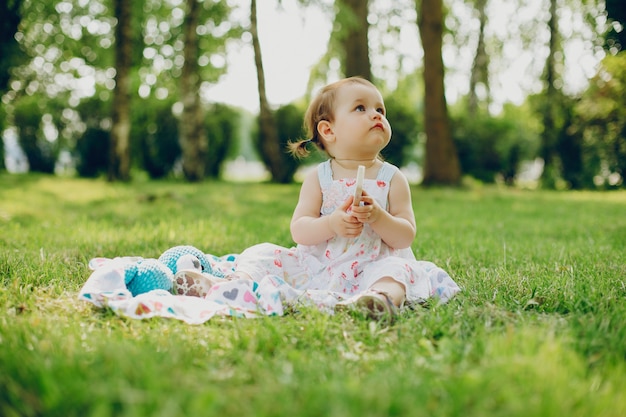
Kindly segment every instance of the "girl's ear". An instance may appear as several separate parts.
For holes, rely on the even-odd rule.
[[[317,126],[317,130],[320,135],[326,142],[330,142],[334,141],[335,138],[332,126],[330,122],[325,120],[323,120],[319,122]]]

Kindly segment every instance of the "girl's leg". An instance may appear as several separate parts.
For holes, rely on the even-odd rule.
[[[343,302],[338,303],[336,308],[340,310],[345,308],[358,311],[364,313],[367,317],[372,319],[392,322],[397,312],[397,308],[401,306],[404,302],[406,297],[406,291],[404,285],[387,276],[380,279],[373,284],[368,290],[357,296]]]
[[[396,307],[400,307],[404,303],[406,296],[406,290],[404,285],[395,280],[391,277],[383,277],[372,285],[370,289],[376,292],[382,293],[386,294]]]

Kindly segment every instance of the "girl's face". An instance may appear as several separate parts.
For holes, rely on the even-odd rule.
[[[331,155],[336,158],[355,159],[374,159],[383,148],[389,143],[391,136],[391,127],[385,115],[386,111],[382,97],[377,89],[371,86],[354,83],[341,86],[337,92],[334,110],[334,121],[329,123],[329,131],[330,135],[327,141]]]

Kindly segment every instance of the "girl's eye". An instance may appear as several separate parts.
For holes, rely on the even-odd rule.
[[[360,105],[356,106],[355,110],[359,112],[361,112],[365,111],[365,106],[363,105]]]
[[[385,109],[381,108],[377,108],[377,112],[378,112],[383,115],[385,115]]]

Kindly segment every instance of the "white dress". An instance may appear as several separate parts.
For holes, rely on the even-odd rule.
[[[236,260],[235,269],[251,276],[257,282],[268,276],[277,276],[297,290],[327,291],[339,299],[344,299],[363,292],[383,277],[391,277],[406,287],[406,303],[422,302],[432,296],[438,296],[444,302],[458,292],[459,288],[446,272],[431,262],[416,260],[411,248],[391,249],[366,223],[361,234],[355,238],[334,237],[317,245],[298,245],[290,249],[269,243],[263,243],[250,247],[240,254]],[[353,193],[356,180],[352,178],[334,179],[329,159],[317,167],[323,198],[320,216],[328,216]],[[390,183],[398,168],[386,162],[381,166],[376,179],[365,179],[363,187],[386,210]]]
[[[460,289],[445,271],[430,262],[416,260],[410,248],[396,250],[389,248],[369,226],[365,225],[361,235],[356,238],[334,238],[315,246],[299,245],[290,249],[268,243],[257,244],[238,255],[213,256],[208,254],[213,274],[224,276],[239,271],[248,273],[254,280],[242,279],[225,280],[214,278],[217,282],[203,298],[172,294],[158,289],[133,296],[125,284],[125,272],[128,264],[135,264],[139,258],[125,257],[112,259],[96,258],[90,262],[93,272],[78,296],[100,307],[106,306],[121,315],[139,319],[154,317],[169,317],[195,324],[203,323],[216,315],[244,317],[257,317],[261,315],[283,315],[285,306],[307,304],[332,314],[337,303],[362,293],[382,277],[391,277],[406,286],[406,304],[419,303],[434,295],[440,302],[448,302]],[[322,216],[330,215],[354,191],[355,179],[333,179],[330,160],[319,165],[318,172],[323,195]],[[386,208],[390,181],[398,170],[392,165],[384,163],[375,180],[365,180],[364,189]]]

